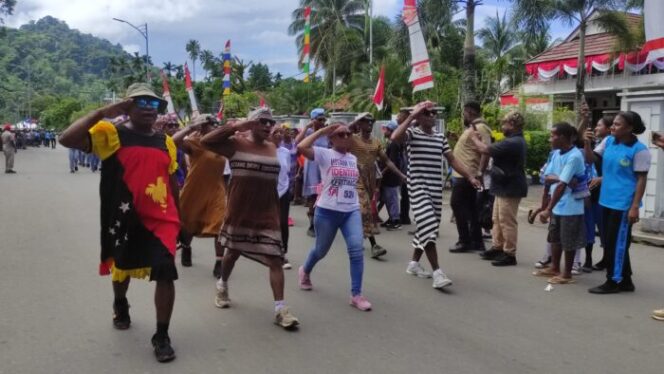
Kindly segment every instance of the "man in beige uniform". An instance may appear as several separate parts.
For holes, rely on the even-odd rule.
[[[16,150],[16,144],[15,135],[12,133],[10,125],[5,125],[3,131],[1,138],[2,140],[3,150],[5,157],[5,174],[13,174],[17,173],[13,170],[14,162],[14,157]]]
[[[451,205],[456,222],[458,234],[458,242],[449,249],[451,253],[460,253],[470,251],[485,251],[482,235],[482,230],[478,220],[479,211],[475,203],[477,199],[477,191],[468,180],[463,177],[455,170],[452,175],[453,179],[453,186],[451,198]],[[487,166],[489,156],[481,154],[471,139],[475,130],[479,133],[482,140],[487,146],[491,144],[491,131],[484,121],[480,116],[481,110],[478,102],[469,102],[465,104],[463,114],[465,129],[454,148],[454,157],[464,165],[471,175],[476,176],[478,180],[482,180],[482,176]]]

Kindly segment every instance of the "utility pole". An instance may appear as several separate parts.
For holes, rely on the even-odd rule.
[[[145,60],[146,78],[148,82],[151,82],[151,78],[149,68],[149,47],[148,28],[148,24],[146,23],[142,25],[136,26],[129,22],[125,20],[116,18],[111,18],[114,20],[128,25],[133,28],[137,31],[144,37],[145,41],[146,51]]]
[[[373,65],[373,29],[372,25],[373,21],[373,1],[369,0],[369,57],[370,69]]]

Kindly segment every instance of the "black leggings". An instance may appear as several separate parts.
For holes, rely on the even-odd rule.
[[[287,191],[280,199],[280,224],[282,240],[284,251],[286,254],[288,250],[289,232],[288,218],[289,214],[291,198],[291,193]]]

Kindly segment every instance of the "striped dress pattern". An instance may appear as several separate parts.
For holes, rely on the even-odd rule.
[[[232,173],[232,177],[229,189],[226,214],[223,225],[220,231],[218,240],[222,247],[239,251],[243,256],[266,265],[270,264],[270,259],[276,257],[283,257],[283,245],[281,235],[279,217],[279,198],[277,192],[277,187],[280,165],[276,156],[266,156],[257,154],[248,149],[237,150],[229,160]]]
[[[443,181],[443,158],[445,154],[451,151],[446,138],[442,133],[435,132],[431,134],[427,134],[418,128],[408,128],[407,133],[406,149],[409,162],[407,176],[410,202],[416,224],[416,230],[412,242],[413,247],[423,250],[426,245],[436,241],[441,220]]]

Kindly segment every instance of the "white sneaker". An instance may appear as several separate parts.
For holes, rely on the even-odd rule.
[[[216,286],[217,290],[214,303],[216,307],[223,309],[230,307],[231,302],[228,291],[228,287],[223,285],[221,279],[217,281]]]
[[[580,275],[582,272],[581,268],[581,264],[579,263],[574,263],[572,268],[571,273],[573,275]]]
[[[442,271],[443,270],[439,269],[433,272],[433,288],[440,289],[452,285],[452,280],[447,277]]]
[[[416,276],[422,278],[431,278],[431,273],[425,270],[419,263],[420,262],[411,261],[408,266],[406,272],[408,274]]]

